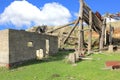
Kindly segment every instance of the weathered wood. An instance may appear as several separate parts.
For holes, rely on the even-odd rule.
[[[96,25],[99,25],[97,27],[101,28],[102,24],[102,20],[101,22],[99,18],[98,20],[98,17],[93,13],[92,12],[93,16],[93,20]]]
[[[101,34],[102,31],[101,28],[97,27],[98,25],[94,23],[94,20],[93,22],[93,29],[99,34]]]
[[[80,11],[79,15],[81,18],[82,19],[78,22],[80,23],[79,26],[79,31],[78,40],[79,38],[78,45],[78,53],[80,54],[81,53],[84,41],[83,42],[84,38],[84,35],[83,37],[84,33],[85,32],[80,31],[83,30],[83,4],[84,4],[83,0],[80,0]]]
[[[105,39],[104,44],[107,45],[107,32],[105,28],[105,37],[104,41]]]
[[[92,11],[90,11],[89,14],[89,26],[90,30],[89,30],[88,43],[88,54],[92,53],[91,52],[92,46]]]
[[[103,23],[104,27],[105,25],[104,34],[104,43],[102,44],[106,45],[106,39],[107,41],[106,37],[107,33],[106,32],[106,18]]]
[[[90,10],[91,12],[91,10],[87,4],[86,5],[84,1],[83,3],[83,7],[88,11],[88,15]]]
[[[83,12],[88,15],[89,15],[89,11],[84,8],[83,7]]]
[[[91,48],[92,44],[92,29],[97,32],[100,36],[100,42],[99,47],[101,48],[100,51],[103,47],[104,43],[105,27],[105,24],[102,28],[102,20],[100,20],[99,16],[96,16],[95,13],[93,13],[91,9],[84,3],[84,0],[79,0],[80,4],[79,16],[78,20],[73,24],[75,24],[71,31],[70,31],[68,35],[63,42],[65,44],[72,33],[79,23],[78,41],[78,48],[77,46],[78,52],[78,56],[81,52],[82,53],[84,42],[84,31],[90,30],[89,31],[88,40],[88,53],[92,52],[92,46]],[[83,22],[84,22],[89,25],[89,29],[86,29],[84,30],[83,24]]]
[[[93,20],[95,27],[101,30],[101,26],[103,25],[99,25],[98,21],[93,18],[95,20]]]
[[[93,18],[99,22],[101,25],[102,23],[102,21],[96,16],[98,15],[94,15],[96,14],[92,12],[93,14]]]
[[[100,36],[101,32],[101,31],[97,29],[93,21],[93,23],[92,30],[93,28],[95,32],[96,31]]]
[[[85,16],[83,14],[83,21],[88,24],[89,24],[89,19]]]
[[[99,46],[100,51],[103,49],[104,45],[105,31],[106,25],[106,19],[104,19],[103,23],[102,32],[100,36],[100,48]]]
[[[79,22],[79,20],[82,18],[79,17],[77,21],[76,21],[74,26],[71,30],[66,38],[63,42],[63,44],[65,44],[72,33],[77,26]]]
[[[109,42],[111,46],[112,44],[112,38],[113,30],[111,24],[109,25],[110,29],[109,32],[110,30],[109,35]]]
[[[89,13],[90,9],[83,1],[83,19],[88,25],[89,23]]]
[[[102,21],[101,21],[97,18],[97,16],[92,12],[92,16],[93,16],[93,23],[94,23],[94,27],[96,30],[99,30],[99,32],[101,32],[102,31],[101,26],[102,26]],[[100,33],[101,34],[101,33]]]
[[[89,22],[89,14],[87,14],[87,13],[83,11],[83,16],[85,16],[88,20]]]
[[[74,21],[69,23],[62,26],[60,26],[57,28],[53,30],[47,32],[47,33],[51,33],[58,30],[66,27],[75,23],[76,21],[77,20]]]
[[[93,17],[93,21],[96,27],[101,28],[102,24],[101,26],[98,21],[94,18]]]

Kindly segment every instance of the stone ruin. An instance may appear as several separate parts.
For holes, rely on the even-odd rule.
[[[42,34],[34,32],[29,32],[22,30],[15,30],[11,29],[7,29],[5,30],[1,30],[0,33],[0,66],[8,67],[9,68],[13,66],[22,62],[23,62],[34,59],[41,59],[47,56],[51,55],[55,55],[58,51],[58,37],[44,34]]]

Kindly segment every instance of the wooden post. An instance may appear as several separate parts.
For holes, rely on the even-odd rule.
[[[104,19],[102,28],[102,32],[100,36],[100,48],[99,46],[100,51],[103,49],[104,45],[105,31],[106,25],[106,19]]]
[[[81,17],[81,21],[80,19],[79,24],[80,22],[79,27],[79,31],[78,40],[79,38],[78,43],[78,54],[80,54],[82,49],[83,43],[83,30],[82,32],[83,26],[83,3],[84,5],[83,0],[80,0],[80,8],[79,17]]]
[[[107,45],[107,32],[105,27],[105,39],[103,40],[105,40],[104,44]]]
[[[110,22],[110,26],[109,39],[109,44],[110,42],[109,47],[109,51],[112,52],[113,52],[113,49],[112,40],[113,28],[111,25],[111,24]]]
[[[89,30],[88,43],[88,54],[92,53],[91,52],[92,39],[92,11],[89,11],[89,26],[90,30]]]
[[[105,28],[104,32],[105,30],[104,35],[104,45],[108,44],[107,43],[107,37],[106,26],[106,19],[104,19],[104,24],[102,24],[106,27]]]
[[[112,32],[113,30],[111,25],[110,26],[109,38],[109,42],[111,46],[112,44]]]

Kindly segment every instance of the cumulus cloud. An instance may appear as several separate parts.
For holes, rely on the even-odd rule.
[[[0,24],[4,25],[5,24],[11,24],[17,27],[27,26],[36,25],[43,25],[41,24],[50,25],[54,25],[52,26],[58,25],[65,24],[69,22],[71,17],[71,15],[68,9],[60,4],[55,2],[51,3],[46,3],[43,7],[39,8],[38,8],[34,5],[26,1],[15,1],[13,2],[9,5],[9,6],[5,8],[4,12],[0,14]]]

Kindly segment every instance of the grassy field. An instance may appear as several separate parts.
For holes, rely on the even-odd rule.
[[[108,53],[104,54],[94,54],[88,57],[94,58],[92,59],[94,60],[84,61],[77,62],[77,64],[75,65],[69,64],[65,62],[65,55],[66,55],[71,52],[64,52],[60,51],[59,54],[53,57],[51,57],[42,61],[32,61],[21,66],[17,68],[10,70],[8,70],[4,68],[0,68],[0,80],[120,80],[120,70],[103,70],[104,67],[105,69],[105,62],[111,60],[120,60],[120,55],[119,53],[113,54]]]

